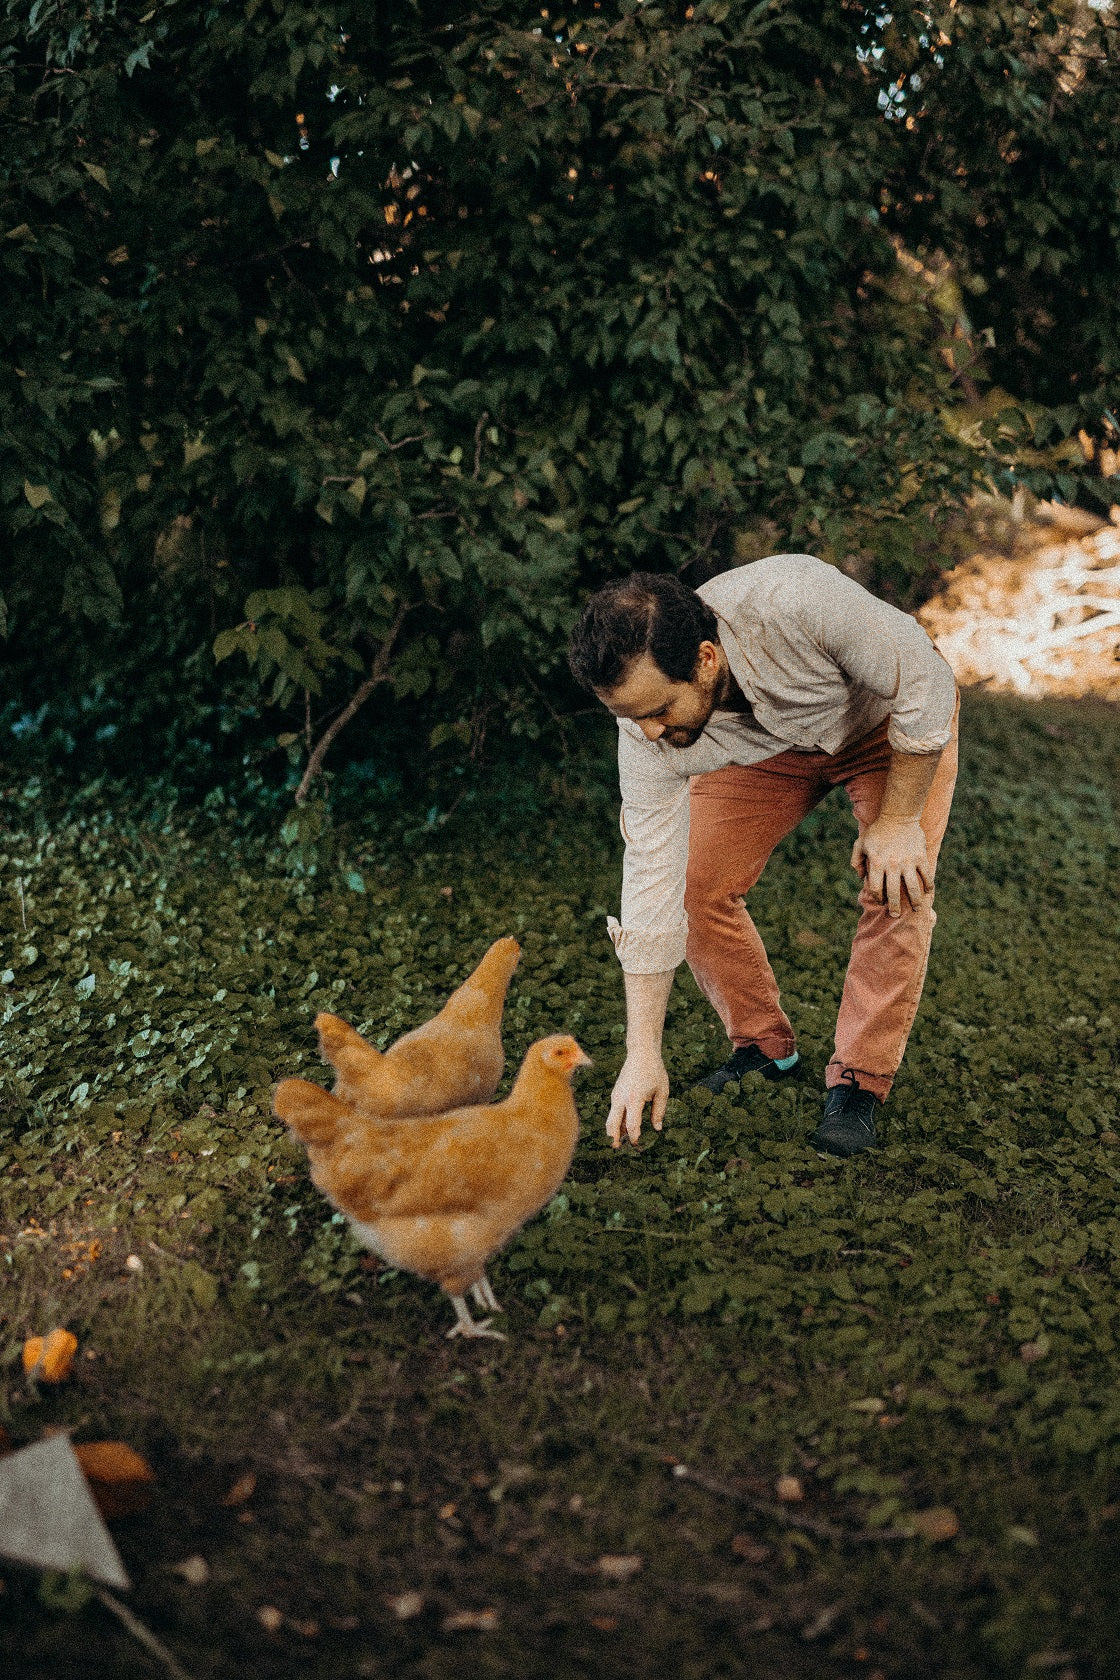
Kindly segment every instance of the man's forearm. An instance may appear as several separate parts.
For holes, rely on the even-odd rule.
[[[626,1039],[628,1055],[650,1050],[659,1055],[668,1000],[671,990],[675,971],[671,970],[663,973],[645,974],[625,973],[624,979],[627,1015],[627,1032]]]
[[[942,755],[939,750],[931,753],[913,754],[893,751],[878,819],[886,823],[911,821],[920,817]]]

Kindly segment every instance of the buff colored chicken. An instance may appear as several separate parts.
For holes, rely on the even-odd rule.
[[[407,1119],[370,1119],[342,1098],[300,1078],[282,1081],[275,1090],[274,1111],[307,1146],[312,1181],[347,1218],[360,1241],[392,1266],[437,1283],[451,1299],[457,1318],[448,1335],[502,1337],[488,1319],[474,1321],[465,1297],[468,1290],[483,1311],[502,1311],[486,1276],[485,1265],[554,1194],[567,1174],[578,1136],[579,1119],[571,1087],[574,1070],[592,1063],[572,1037],[554,1034],[530,1046],[507,1099],[494,1105],[461,1107],[436,1116]]]
[[[521,952],[517,940],[507,937],[496,941],[435,1017],[404,1035],[382,1053],[339,1017],[325,1012],[316,1016],[321,1055],[337,1072],[334,1094],[366,1115],[389,1118],[441,1113],[468,1103],[486,1103],[493,1097],[506,1064],[501,1035],[502,1014],[509,984]]]

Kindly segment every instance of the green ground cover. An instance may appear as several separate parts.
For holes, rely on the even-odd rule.
[[[16,1446],[59,1424],[81,1439],[122,1438],[149,1455],[160,1479],[152,1508],[114,1527],[135,1584],[132,1605],[195,1676],[683,1676],[1112,1676],[1120,1653],[1113,1617],[1120,1498],[1118,932],[1120,731],[1115,708],[965,697],[958,795],[939,870],[939,921],[923,1004],[877,1154],[845,1164],[808,1149],[855,912],[849,808],[837,793],[779,850],[753,901],[811,1077],[797,1088],[751,1088],[708,1102],[680,1092],[724,1053],[721,1031],[686,975],[671,1003],[666,1052],[675,1092],[664,1133],[615,1154],[603,1136],[608,1094],[621,1059],[621,983],[602,920],[618,901],[618,834],[580,808],[545,825],[347,826],[330,867],[301,877],[268,842],[222,818],[148,812],[118,796],[8,786],[0,834],[0,1415]],[[543,1032],[570,1029],[596,1060],[576,1091],[585,1126],[569,1183],[490,1271],[508,1314],[508,1344],[447,1343],[448,1304],[417,1280],[373,1269],[308,1181],[303,1159],[268,1112],[270,1082],[289,1073],[321,1078],[310,1021],[328,1007],[384,1041],[428,1015],[494,937],[510,931],[524,943],[505,1018],[509,1071]],[[2,1570],[0,1668],[29,1680],[83,1673],[141,1680],[159,1667],[95,1601],[68,1611],[17,1568]],[[819,1538],[673,1476],[672,1459],[766,1497],[783,1471],[803,1482],[802,1514],[862,1535],[940,1505],[959,1517],[958,1538],[853,1544]],[[28,1388],[18,1359],[24,1337],[61,1322],[82,1339],[74,1381],[54,1391]],[[191,1585],[174,1567],[197,1553],[210,1580]],[[238,1505],[221,1501],[250,1472],[256,1489]],[[484,1610],[491,1626],[455,1627],[455,1616]]]

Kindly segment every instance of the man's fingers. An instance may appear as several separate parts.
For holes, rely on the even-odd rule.
[[[606,1131],[614,1147],[619,1148],[621,1139],[620,1135],[625,1113],[625,1104],[615,1100],[612,1105],[606,1124]]]
[[[623,1132],[631,1143],[636,1143],[640,1135],[644,1102],[639,1102],[633,1098],[619,1098],[612,1106],[606,1125],[607,1134],[616,1149],[621,1146]]]
[[[669,1093],[667,1087],[661,1087],[654,1094],[651,1110],[651,1122],[654,1129],[661,1130],[667,1107]]]
[[[907,870],[904,875],[906,890],[912,907],[916,908],[924,897],[928,889],[920,871],[920,866],[916,866]]]

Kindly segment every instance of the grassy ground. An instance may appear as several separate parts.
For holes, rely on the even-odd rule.
[[[150,1456],[160,1480],[152,1507],[113,1526],[135,1584],[128,1601],[196,1679],[242,1676],[659,1676],[1102,1677],[1116,1673],[1115,1578],[1120,1518],[1118,988],[1118,720],[1115,708],[965,697],[961,778],[939,874],[939,923],[922,1007],[878,1153],[846,1164],[808,1149],[855,912],[848,807],[835,793],[775,857],[753,900],[811,1076],[797,1088],[753,1087],[708,1104],[677,1095],[664,1134],[615,1155],[602,1137],[608,1093],[621,1058],[620,979],[602,921],[618,900],[616,834],[560,814],[544,834],[348,832],[330,872],[294,879],[267,847],[213,821],[127,817],[93,788],[61,817],[43,798],[11,788],[0,836],[0,1418],[17,1446],[64,1425],[79,1439],[122,1438]],[[509,1068],[542,1032],[572,1030],[596,1060],[577,1088],[585,1130],[566,1189],[490,1271],[508,1313],[509,1343],[448,1344],[449,1305],[428,1285],[371,1268],[308,1182],[303,1161],[269,1113],[269,1082],[297,1071],[320,1078],[310,1021],[325,1006],[385,1039],[429,1014],[496,935],[524,941],[506,1015]],[[140,1680],[161,1668],[95,1600],[68,1611],[31,1576],[7,1566],[0,1604],[0,1669],[30,1680],[93,1674]],[[768,1500],[782,1472],[803,1483],[797,1514],[862,1536],[942,1505],[960,1520],[955,1540],[826,1540],[673,1475],[674,1459]],[[722,1036],[687,975],[671,1004],[666,1055],[676,1091],[723,1056]],[[81,1337],[74,1380],[36,1394],[21,1376],[22,1339],[59,1322]],[[175,1566],[197,1554],[210,1579],[191,1585]]]

